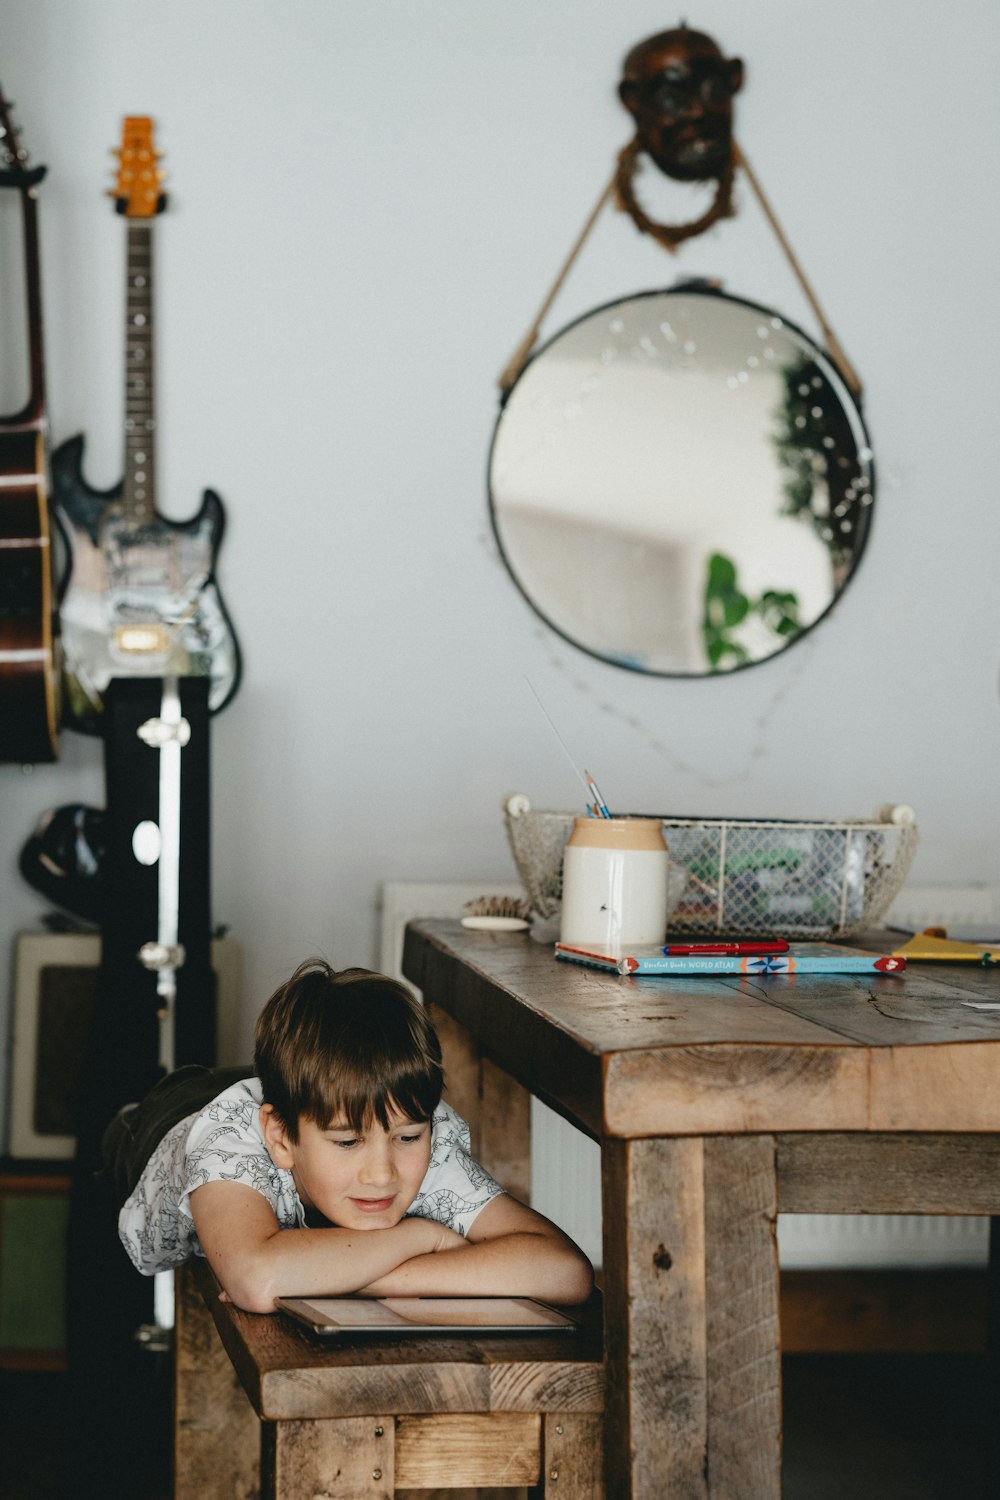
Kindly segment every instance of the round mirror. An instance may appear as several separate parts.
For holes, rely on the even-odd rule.
[[[590,312],[554,337],[534,355],[510,390],[497,423],[488,467],[492,523],[506,566],[533,609],[563,637],[591,654],[623,667],[653,674],[694,676],[724,672],[763,661],[786,648],[828,612],[858,563],[869,527],[874,496],[873,458],[860,411],[831,359],[798,328],[770,310],[700,285],[635,295]]]

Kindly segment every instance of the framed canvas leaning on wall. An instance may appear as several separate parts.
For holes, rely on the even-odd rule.
[[[84,1041],[97,984],[101,940],[98,933],[20,933],[16,942],[13,1031],[11,1052],[9,1130],[6,1152],[15,1159],[69,1160],[76,1150],[72,1122]],[[217,984],[217,1064],[239,1064],[240,948],[233,938],[217,938],[212,941],[212,964]]]

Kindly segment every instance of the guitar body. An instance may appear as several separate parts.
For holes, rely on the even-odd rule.
[[[52,557],[47,510],[45,441],[42,430],[28,428],[21,430],[0,430],[0,695],[4,705],[0,717],[0,762],[48,762],[56,758],[58,670],[54,655]]]
[[[212,490],[206,490],[198,513],[185,522],[174,522],[155,512],[141,520],[129,519],[122,505],[122,484],[101,492],[87,485],[82,472],[84,438],[79,435],[63,443],[52,456],[53,491],[70,557],[70,569],[61,604],[64,722],[73,729],[92,734],[102,733],[103,695],[113,677],[203,676],[209,678],[209,712],[217,712],[231,700],[239,684],[241,663],[238,643],[214,576],[225,520],[222,502]]]

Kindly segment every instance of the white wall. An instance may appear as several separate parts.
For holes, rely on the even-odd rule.
[[[575,752],[617,807],[699,814],[865,816],[884,799],[915,805],[924,836],[912,878],[926,884],[996,883],[1000,512],[995,493],[996,90],[1000,13],[988,0],[957,0],[945,49],[937,13],[911,1],[705,0],[689,19],[746,62],[737,130],[865,387],[880,482],[872,539],[858,574],[831,618],[783,657],[721,681],[641,679],[577,653],[537,623],[496,559],[483,485],[500,369],[519,340],[631,132],[614,90],[629,46],[678,19],[651,0],[506,0],[499,5],[443,0],[5,0],[0,75],[36,159],[50,165],[41,200],[49,399],[54,441],[85,431],[89,481],[108,486],[121,473],[123,228],[104,196],[124,113],[151,113],[170,174],[171,212],[157,223],[161,500],[168,515],[189,515],[207,484],[221,491],[230,517],[219,573],[247,658],[244,688],[214,727],[214,906],[246,952],[245,1035],[267,990],[311,950],[342,964],[375,960],[375,890],[382,879],[510,878],[499,800],[519,788],[541,806],[574,807],[580,790],[521,678],[527,673]],[[775,306],[816,335],[815,322],[747,187],[737,217],[671,257],[608,211],[546,324],[549,332],[589,305],[690,274],[721,276],[731,291]],[[56,767],[0,767],[1,953],[46,907],[16,873],[16,853],[42,810],[72,800],[103,802],[100,743],[66,733]],[[0,987],[0,1035],[10,998]]]

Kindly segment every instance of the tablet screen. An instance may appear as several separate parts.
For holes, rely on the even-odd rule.
[[[320,1334],[357,1333],[365,1332],[398,1335],[417,1332],[441,1333],[450,1331],[507,1332],[570,1331],[579,1326],[571,1316],[528,1298],[465,1298],[390,1297],[381,1299],[349,1297],[279,1298],[276,1303],[280,1309]]]

